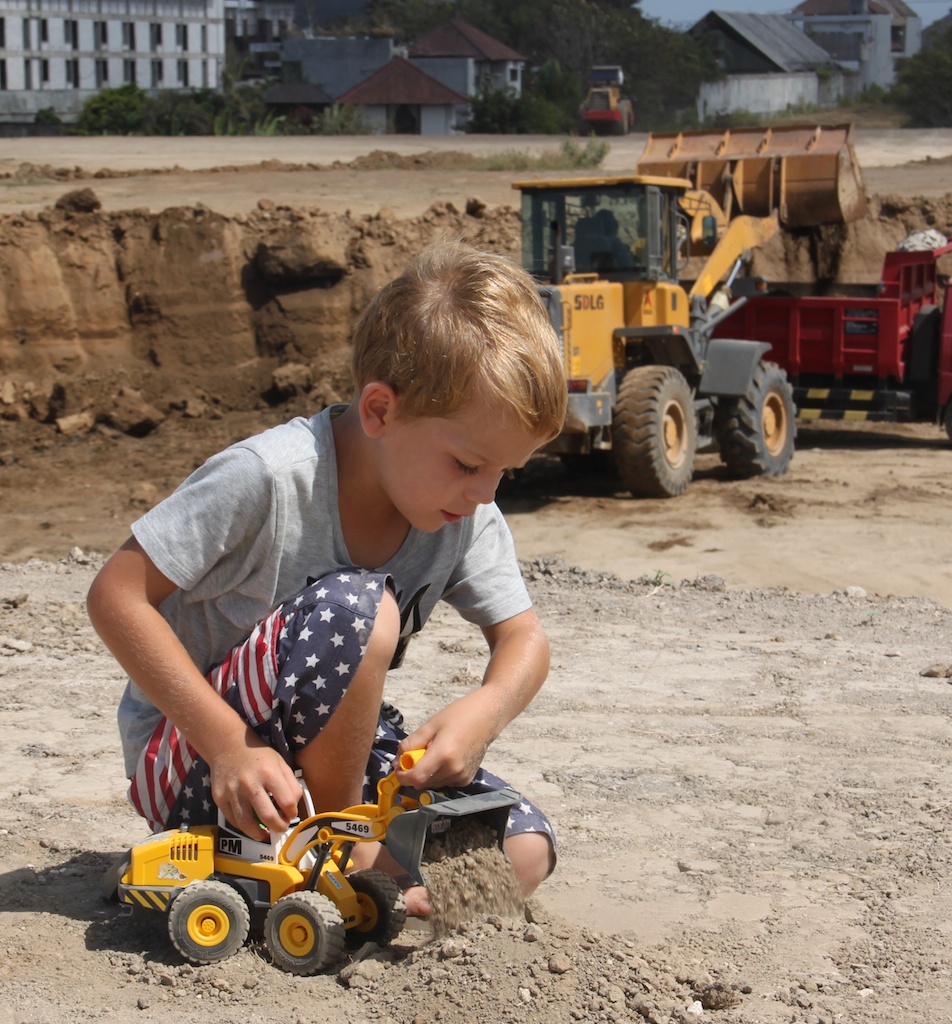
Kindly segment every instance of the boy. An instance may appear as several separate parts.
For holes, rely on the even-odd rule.
[[[88,593],[88,612],[98,632],[131,678],[118,710],[131,802],[155,829],[217,821],[216,808],[248,835],[287,828],[301,794],[293,770],[301,770],[319,812],[371,800],[395,753],[425,747],[425,755],[400,781],[415,788],[495,788],[502,784],[479,768],[490,742],[534,697],[548,671],[548,642],[533,612],[504,521],[493,500],[498,481],[561,429],[566,399],[560,347],[531,278],[508,260],[461,244],[443,243],[428,248],[375,296],[355,325],[353,364],[356,391],[353,403],[265,431],[211,458],[166,499],[133,524],[133,535],[104,565]],[[482,629],[491,651],[481,686],[453,701],[406,737],[399,714],[382,700],[385,674],[442,598]],[[504,846],[526,896],[555,866],[552,832],[542,812],[524,802],[512,812]],[[400,873],[383,846],[356,844],[353,865]],[[404,892],[409,914],[430,912],[424,889]]]

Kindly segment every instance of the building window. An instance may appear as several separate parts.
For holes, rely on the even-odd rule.
[[[185,24],[176,24],[176,46],[179,51],[188,51],[188,26]]]
[[[201,30],[201,52],[205,53],[208,49],[207,34],[207,27],[204,23],[200,26]]]
[[[135,30],[136,26],[134,22],[123,22],[123,49],[131,51],[136,50],[136,35]]]
[[[33,87],[32,63],[29,59],[24,59],[24,88],[30,91]]]
[[[180,87],[187,88],[189,87],[189,70],[188,61],[184,60],[180,60],[178,63],[178,83]]]
[[[71,88],[79,88],[79,62],[75,59],[69,59],[65,61],[66,79],[67,86]]]
[[[6,47],[5,18],[0,15],[0,49],[5,49]]]
[[[123,78],[124,84],[135,84],[136,78],[135,72],[136,68],[136,61],[127,59],[123,63]]]
[[[0,91],[7,91],[7,78],[6,59],[0,59]]]
[[[98,50],[104,50],[108,48],[108,29],[107,22],[103,21],[94,21],[94,47]]]
[[[24,18],[22,22],[22,45],[24,50],[28,50],[31,49],[30,18]]]
[[[64,38],[66,45],[75,50],[79,48],[79,41],[78,22],[75,20],[64,20]]]
[[[96,79],[96,87],[101,88],[107,85],[109,80],[108,69],[108,61],[104,59],[97,59],[95,63]]]
[[[162,29],[163,27],[161,23],[150,23],[150,49],[154,52],[159,51],[162,46],[163,36]]]
[[[43,85],[48,85],[50,80],[50,74],[49,59],[42,59],[40,63],[41,83]]]
[[[151,63],[151,84],[152,88],[157,88],[161,87],[163,80],[163,62],[160,60],[153,60]]]
[[[207,60],[203,60],[201,65],[202,69],[202,87],[208,90],[209,86],[208,64]]]
[[[40,43],[48,43],[48,20],[44,18],[39,21],[40,31]]]

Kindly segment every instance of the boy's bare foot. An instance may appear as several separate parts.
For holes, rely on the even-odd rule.
[[[408,916],[413,917],[428,917],[434,912],[425,886],[415,885],[406,873],[405,868],[396,861],[382,843],[356,843],[350,857],[349,871],[372,868],[391,876],[401,886]]]

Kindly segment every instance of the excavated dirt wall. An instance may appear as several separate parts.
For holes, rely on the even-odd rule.
[[[349,392],[349,330],[357,312],[378,287],[397,273],[410,255],[438,236],[458,237],[516,256],[520,242],[518,213],[508,205],[491,209],[472,199],[463,211],[440,201],[419,218],[399,220],[387,213],[359,216],[280,206],[263,199],[249,215],[227,217],[201,206],[105,213],[91,188],[65,195],[53,208],[0,218],[0,417],[58,423],[63,433],[77,433],[100,421],[131,434],[145,434],[173,410],[192,415],[300,401],[312,409]],[[927,227],[952,233],[950,199],[922,200],[873,197],[867,218],[848,226],[778,236],[754,255],[751,271],[767,278],[822,290],[877,282],[883,254],[911,231]]]

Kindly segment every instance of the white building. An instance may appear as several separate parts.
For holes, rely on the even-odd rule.
[[[214,88],[219,86],[225,55],[224,0],[0,0],[0,124],[32,124],[40,110],[50,108],[66,123],[76,120],[85,101],[102,89],[133,83],[144,90]]]

